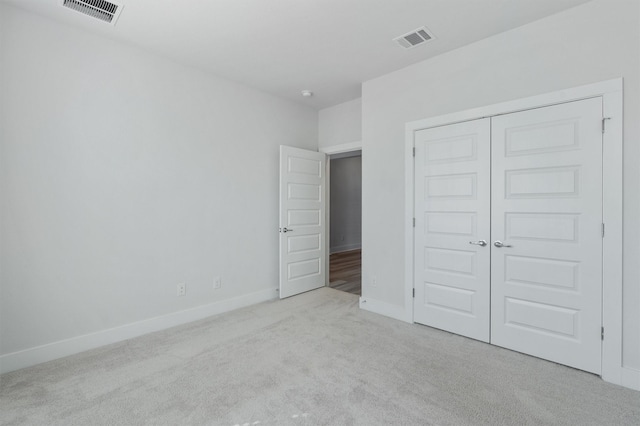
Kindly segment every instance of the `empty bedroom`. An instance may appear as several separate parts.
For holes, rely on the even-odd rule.
[[[0,425],[640,425],[640,147],[640,0],[188,0],[0,0]]]

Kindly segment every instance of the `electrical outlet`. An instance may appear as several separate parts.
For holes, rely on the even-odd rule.
[[[179,283],[177,286],[177,296],[185,296],[186,294],[186,283]]]
[[[218,276],[214,278],[214,289],[220,289],[221,287],[221,277]]]

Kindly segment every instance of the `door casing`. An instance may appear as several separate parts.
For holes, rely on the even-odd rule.
[[[414,230],[413,226],[414,204],[414,133],[419,130],[489,117],[596,97],[602,97],[605,132],[603,136],[603,221],[607,230],[603,242],[603,316],[602,320],[605,333],[602,348],[602,380],[638,389],[640,377],[629,377],[622,364],[622,218],[623,194],[623,82],[621,78],[601,82],[526,98],[492,105],[407,123],[405,145],[405,297],[403,321],[413,322],[414,248]]]

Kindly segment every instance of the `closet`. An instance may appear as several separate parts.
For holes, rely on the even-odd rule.
[[[602,118],[602,97],[588,99],[415,131],[414,186],[414,321],[472,338],[598,374],[601,370],[602,282]]]

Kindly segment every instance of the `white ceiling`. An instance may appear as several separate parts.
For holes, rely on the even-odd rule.
[[[316,108],[323,108],[359,97],[362,82],[481,39],[525,24],[589,1],[585,0],[122,0],[124,7],[117,24],[113,26],[59,6],[59,0],[1,0],[8,3],[109,38],[136,45],[209,72]],[[409,50],[402,49],[391,39],[425,25],[437,37],[433,41]],[[304,89],[312,90],[315,94],[312,98],[303,98],[299,92]]]

